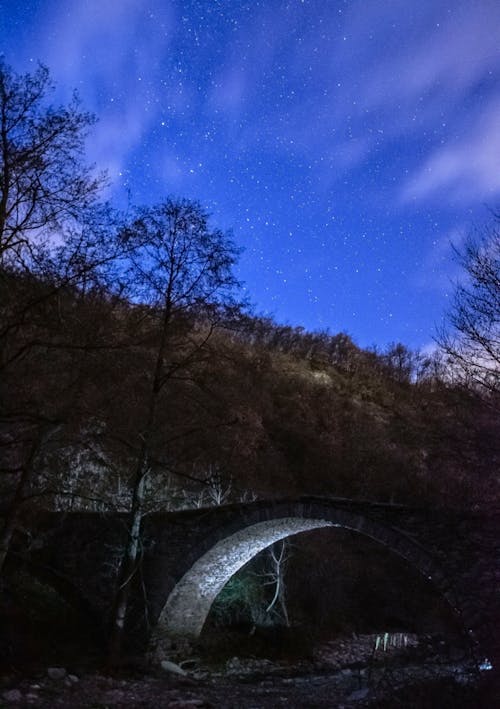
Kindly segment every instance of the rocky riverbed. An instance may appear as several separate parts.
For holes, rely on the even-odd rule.
[[[194,657],[178,663],[166,662],[156,669],[133,667],[111,675],[89,670],[79,671],[75,668],[53,667],[25,676],[15,673],[3,676],[0,692],[1,706],[39,707],[43,709],[83,707],[102,709],[109,707],[163,707],[173,709],[208,707],[227,709],[247,708],[310,707],[432,707],[442,700],[445,706],[480,708],[475,692],[477,672],[473,662],[458,649],[452,650],[440,642],[408,636],[391,645],[391,638],[382,636],[360,636],[332,641],[319,646],[311,659],[292,662],[234,656],[216,664],[202,657]]]

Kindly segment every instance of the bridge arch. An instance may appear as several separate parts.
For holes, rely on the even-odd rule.
[[[250,514],[241,515],[236,521],[221,526],[205,543],[202,552],[173,588],[162,609],[152,639],[153,647],[161,647],[164,640],[195,640],[200,634],[213,602],[226,583],[244,565],[261,551],[277,541],[298,533],[326,527],[341,527],[357,532],[374,540],[405,559],[436,586],[456,611],[456,604],[451,595],[446,576],[438,561],[419,544],[401,530],[380,522],[375,518],[336,505],[323,502],[309,502],[305,504],[282,503],[256,505]]]

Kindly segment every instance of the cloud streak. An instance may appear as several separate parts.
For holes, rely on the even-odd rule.
[[[471,129],[459,141],[452,141],[448,144],[435,150],[404,186],[401,193],[403,203],[429,198],[444,199],[466,203],[483,199],[491,200],[500,194],[500,134],[499,129],[500,99],[493,101],[477,116]]]
[[[496,27],[500,26],[500,4],[486,0],[478,7],[476,3],[424,3],[420,8],[401,1],[382,3],[364,1],[351,3],[345,13],[324,12],[322,3],[315,3],[315,21],[308,27],[298,10],[283,17],[283,10],[276,6],[256,14],[250,27],[229,46],[210,100],[212,109],[244,125],[238,136],[241,149],[258,146],[275,153],[298,152],[303,156],[318,152],[337,172],[325,171],[324,179],[359,167],[377,151],[406,149],[407,141],[419,140],[419,150],[407,155],[406,164],[412,178],[402,173],[398,182],[402,200],[423,199],[441,195],[449,186],[451,199],[487,197],[498,190],[497,169],[494,155],[488,155],[488,143],[492,154],[499,147],[492,118],[500,100],[500,63]],[[272,106],[261,100],[272,87],[277,100]],[[475,161],[465,159],[472,149],[478,152]],[[468,105],[468,123],[463,120],[463,103]],[[258,110],[259,122],[247,118]],[[266,25],[271,28],[262,40],[262,28]],[[258,38],[249,44],[248,37]]]
[[[59,86],[76,87],[87,105],[97,112],[99,121],[89,145],[90,157],[109,170],[113,179],[123,170],[129,156],[146,138],[149,131],[164,109],[164,104],[157,95],[152,95],[148,78],[161,62],[168,50],[172,35],[173,15],[170,7],[156,3],[153,11],[135,0],[88,0],[73,5],[71,13],[62,13],[56,4],[49,12],[45,24],[52,30],[42,33],[47,39],[41,49],[41,55],[51,68]],[[163,95],[165,103],[175,103],[172,86]]]
[[[90,147],[91,158],[110,169],[113,178],[120,174],[135,153],[163,121],[190,120],[196,110],[217,127],[217,133],[232,155],[259,149],[280,159],[316,157],[314,170],[319,186],[328,189],[343,176],[366,165],[378,154],[387,166],[403,154],[406,171],[400,173],[395,186],[402,206],[449,195],[451,200],[491,199],[500,190],[497,160],[499,141],[493,118],[500,105],[500,65],[496,27],[500,25],[500,5],[494,0],[484,0],[479,7],[471,1],[410,4],[405,0],[358,0],[334,10],[317,0],[303,3],[274,2],[239,12],[230,2],[208,8],[219,13],[224,42],[208,33],[209,11],[190,38],[195,65],[210,55],[200,79],[181,55],[177,67],[168,55],[178,53],[185,18],[183,4],[153,2],[149,7],[132,0],[91,0],[73,5],[71,13],[62,13],[57,2],[47,8],[42,55],[61,85],[78,87],[86,105],[93,107],[100,119]],[[409,152],[406,141],[419,141],[418,151]],[[171,146],[165,151],[166,159],[179,160]],[[469,116],[465,125],[460,105],[466,102]],[[166,172],[178,175],[177,167]]]

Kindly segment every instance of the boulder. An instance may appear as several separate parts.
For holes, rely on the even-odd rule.
[[[348,701],[360,701],[366,699],[370,691],[369,688],[365,687],[354,691],[347,697]]]
[[[66,669],[61,667],[51,667],[47,669],[47,674],[50,679],[55,680],[61,680],[65,678],[66,676]]]
[[[12,689],[7,691],[3,692],[2,696],[5,702],[19,702],[22,700],[23,696],[20,690],[16,689]]]
[[[187,676],[187,672],[179,665],[171,661],[167,660],[163,660],[160,664],[161,668],[166,672],[183,676]]]

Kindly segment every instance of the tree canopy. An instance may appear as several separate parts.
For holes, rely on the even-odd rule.
[[[500,392],[500,229],[497,223],[477,234],[469,236],[462,250],[456,252],[459,262],[463,269],[463,275],[456,285],[453,302],[448,317],[448,327],[440,330],[437,340],[446,354],[453,369],[468,383],[488,393],[490,401],[498,403],[498,396]]]
[[[92,115],[81,110],[76,95],[69,105],[53,107],[48,102],[52,86],[47,67],[41,66],[32,74],[18,75],[1,59],[0,64],[0,264],[22,264],[29,256],[35,244],[54,237],[54,231],[61,227],[65,221],[77,218],[95,200],[102,182],[84,163],[84,145],[86,136],[95,119]]]

